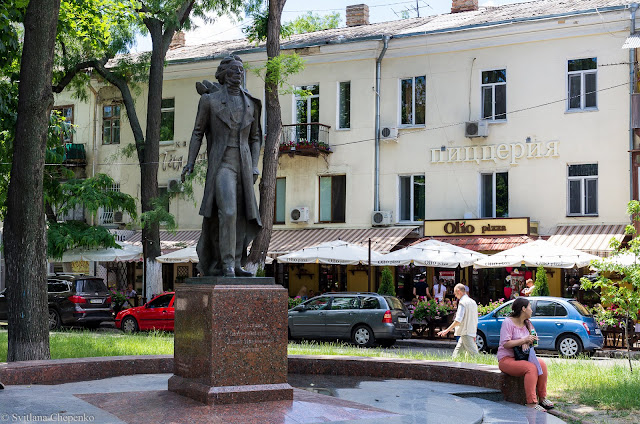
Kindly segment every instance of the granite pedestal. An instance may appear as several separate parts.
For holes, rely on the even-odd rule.
[[[188,279],[185,284],[177,288],[175,298],[174,375],[169,379],[168,386],[169,390],[210,405],[285,400],[293,400],[293,389],[287,382],[287,292],[281,285],[275,285],[273,278],[255,278],[196,277]]]

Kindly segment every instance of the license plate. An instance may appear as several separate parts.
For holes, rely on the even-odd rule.
[[[405,317],[399,317],[398,320],[399,323],[407,323],[408,321],[409,320]]]
[[[103,302],[103,300],[101,299],[90,299],[90,303],[95,304],[102,304]]]
[[[601,335],[602,333],[601,334],[601,329],[597,328],[595,330],[595,334],[597,335]]]

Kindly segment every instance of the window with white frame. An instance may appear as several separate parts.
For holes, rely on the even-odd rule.
[[[425,206],[426,202],[425,195],[425,175],[399,176],[399,220],[409,222],[424,221],[425,217]]]
[[[567,110],[585,110],[597,108],[597,58],[586,58],[584,59],[576,59],[568,61],[568,87]]]
[[[350,106],[351,94],[351,83],[352,82],[348,81],[338,83],[338,129],[350,129],[350,118],[351,110]]]
[[[425,125],[426,91],[426,76],[418,76],[400,80],[400,124],[406,126],[421,125]]]
[[[121,104],[113,104],[109,105],[103,105],[103,144],[120,144],[120,124]]]
[[[175,99],[171,98],[166,99],[162,99],[161,104],[161,122],[160,137],[160,141],[174,141],[174,128],[175,106]]]
[[[481,75],[482,79],[481,89],[482,91],[482,118],[486,120],[492,120],[494,121],[506,119],[506,69],[483,71]]]
[[[114,208],[110,207],[104,207],[99,214],[99,225],[110,224],[114,224]],[[110,191],[120,192],[120,182],[114,182],[112,186],[106,189]]]
[[[274,204],[274,224],[285,224],[286,208],[286,177],[280,177],[276,179],[275,201]]]
[[[568,165],[568,185],[567,216],[598,215],[598,164],[580,164],[578,165]]]
[[[318,141],[319,130],[319,126],[310,124],[319,122],[319,84],[311,84],[313,85],[300,86],[296,87],[296,91],[306,91],[308,95],[303,97],[297,92],[295,97],[296,115],[296,124],[308,124],[296,126],[297,136],[297,141]]]
[[[483,218],[494,218],[509,217],[508,175],[508,172],[494,172],[492,173],[482,173],[480,176],[480,216]]]

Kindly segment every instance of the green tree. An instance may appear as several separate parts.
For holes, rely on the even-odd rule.
[[[382,271],[381,283],[377,293],[383,295],[387,295],[394,296],[396,295],[395,288],[393,282],[393,277],[391,271],[388,267],[384,267]]]
[[[301,34],[336,28],[340,25],[340,14],[337,12],[325,15],[314,14],[311,10],[305,14],[300,16],[299,16],[292,21],[284,25],[290,28],[292,33],[297,34]]]
[[[263,267],[271,237],[273,222],[276,180],[279,150],[278,148],[282,130],[282,124],[281,111],[278,91],[286,77],[282,67],[283,59],[280,54],[281,17],[286,0],[268,0],[267,23],[260,28],[256,27],[255,32],[257,39],[261,41],[266,39],[267,61],[265,68],[265,92],[267,117],[266,115],[267,128],[263,154],[263,161],[262,174],[259,185],[260,199],[259,209],[262,223],[262,227],[253,241],[247,267],[252,270]],[[259,14],[259,5],[249,10]],[[258,25],[258,21],[254,21]]]
[[[533,291],[531,295],[534,296],[549,296],[550,293],[548,285],[548,281],[545,269],[542,265],[537,268],[536,275],[535,286]]]
[[[340,13],[336,13],[325,15],[319,15],[309,11],[307,14],[299,16],[292,21],[280,24],[279,38],[287,38],[294,34],[302,34],[329,29],[338,28],[340,21]],[[259,43],[265,40],[266,38],[270,8],[257,7],[257,8],[249,8],[248,12],[254,22],[243,29],[244,34],[250,42]]]
[[[53,95],[51,87],[57,23],[61,0],[32,0],[27,2],[8,2],[9,8],[24,9],[24,40],[22,49],[18,88],[17,116],[11,150],[12,164],[7,196],[7,214],[5,222],[4,243],[6,263],[8,314],[8,361],[49,359],[50,355],[48,323],[45,318],[48,314],[48,305],[46,289],[46,267],[45,220],[43,196],[43,180],[49,118],[53,103]]]
[[[610,245],[615,251],[614,256],[605,260],[600,260],[592,262],[591,266],[598,271],[599,277],[593,282],[586,278],[581,278],[581,289],[588,290],[599,287],[601,294],[601,301],[603,305],[615,307],[617,315],[622,317],[624,325],[630,371],[633,371],[630,353],[629,329],[637,318],[640,307],[640,239],[634,225],[627,225],[625,232],[632,237],[625,248],[617,239],[612,239]],[[631,216],[632,222],[637,224],[640,219],[640,203],[635,200],[628,203],[626,212]],[[615,259],[621,255],[635,257],[636,261],[620,261]],[[622,278],[614,280],[610,277],[615,275]]]

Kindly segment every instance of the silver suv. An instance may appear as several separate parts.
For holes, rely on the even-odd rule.
[[[410,315],[403,303],[396,297],[365,292],[334,292],[317,296],[293,308],[288,311],[289,338],[333,339],[349,339],[356,345],[369,347],[378,344],[385,347],[392,346],[398,338],[411,338],[412,325],[408,323]]]

